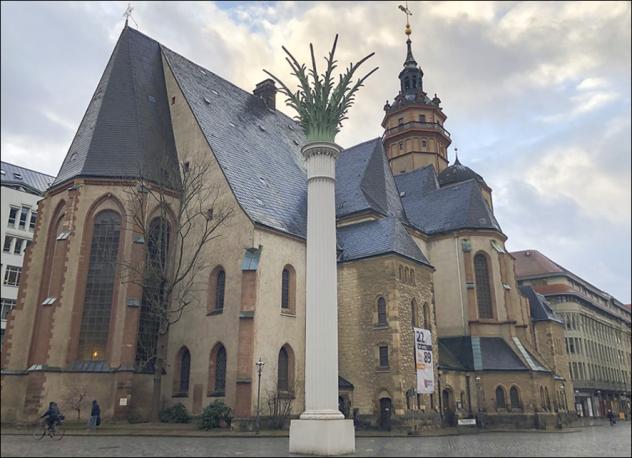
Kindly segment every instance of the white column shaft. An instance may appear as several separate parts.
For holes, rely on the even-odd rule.
[[[337,271],[336,248],[335,187],[335,162],[340,149],[336,144],[307,144],[303,151],[306,157],[308,184],[306,301],[306,354],[305,383],[306,409],[300,419],[338,419],[344,417],[338,410],[338,337],[337,314]]]

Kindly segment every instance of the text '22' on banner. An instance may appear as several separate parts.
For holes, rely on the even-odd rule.
[[[418,328],[414,328],[414,332],[417,381],[417,394],[429,394],[434,392],[434,373],[433,366],[432,343],[432,339],[430,330]]]

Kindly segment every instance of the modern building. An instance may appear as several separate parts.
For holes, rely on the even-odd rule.
[[[180,180],[195,163],[209,166],[205,181],[217,187],[218,203],[235,211],[219,237],[204,247],[204,268],[190,290],[195,299],[169,331],[161,400],[163,407],[181,402],[195,415],[216,398],[225,401],[239,418],[250,419],[257,411],[257,359],[265,363],[261,379],[262,406],[275,397],[290,400],[293,415],[304,411],[305,293],[307,177],[300,149],[306,142],[299,125],[276,109],[274,82],[266,79],[250,94],[139,32],[124,27],[58,175],[42,201],[33,249],[25,264],[26,278],[10,321],[2,359],[2,420],[33,417],[49,399],[61,399],[71,383],[86,383],[106,417],[148,416],[153,375],[144,371],[144,343],[153,336],[143,290],[123,280],[115,264],[135,259],[144,240],[129,215],[138,216],[128,194],[146,182],[158,189],[173,190],[170,172],[181,170]],[[575,413],[564,346],[547,347],[539,338],[539,328],[561,340],[561,321],[551,313],[542,325],[534,322],[529,301],[520,294],[514,274],[514,259],[505,248],[506,237],[494,215],[491,188],[480,176],[457,160],[450,166],[447,153],[450,139],[439,97],[428,98],[409,38],[403,70],[392,78],[400,87],[392,103],[384,106],[384,135],[343,150],[336,164],[336,201],[338,269],[340,407],[347,415],[381,427],[415,418],[423,425],[454,424],[459,417],[475,417],[489,425],[543,426]],[[175,227],[176,199],[144,210],[143,227]],[[432,357],[416,362],[413,326],[432,332]],[[429,372],[426,394],[415,392],[418,367]]]
[[[615,298],[535,250],[524,250],[512,254],[516,259],[516,275],[521,285],[528,285],[553,308],[565,321],[565,345],[569,357],[570,371],[575,389],[575,400],[577,412],[584,416],[605,416],[608,409],[630,415],[631,374],[630,370],[631,356],[631,309]]]
[[[2,281],[0,288],[0,315],[1,319],[0,342],[3,340],[6,327],[7,314],[14,308],[16,303],[25,253],[32,241],[37,219],[37,204],[45,191],[53,181],[55,177],[4,162],[0,162],[1,169],[0,239],[3,245],[1,257],[0,277]]]

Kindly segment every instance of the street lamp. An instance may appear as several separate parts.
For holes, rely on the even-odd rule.
[[[259,357],[259,361],[255,363],[257,368],[258,380],[258,388],[257,401],[256,422],[256,434],[259,434],[260,426],[260,384],[263,367],[265,363]]]

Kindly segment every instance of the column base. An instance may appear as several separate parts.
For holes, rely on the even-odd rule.
[[[290,426],[290,432],[289,449],[290,453],[304,454],[326,456],[334,456],[338,455],[351,454],[355,452],[355,433],[353,420],[337,419],[339,420],[292,420]]]

